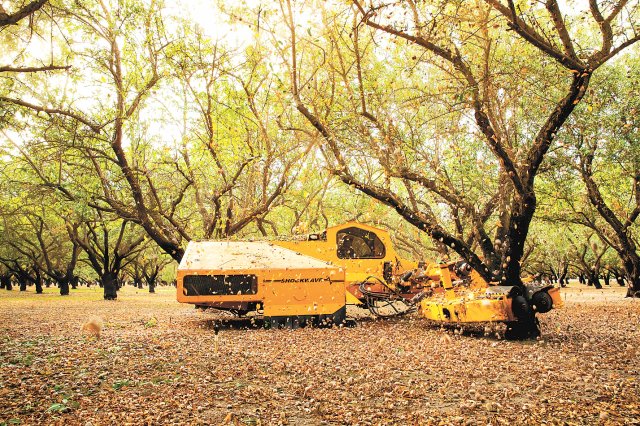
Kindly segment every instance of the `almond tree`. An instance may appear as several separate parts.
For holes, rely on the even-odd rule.
[[[160,274],[165,267],[172,263],[173,259],[165,255],[160,255],[155,247],[145,244],[129,265],[127,273],[133,280],[133,285],[142,288],[144,282],[147,284],[149,293],[155,293],[155,288]]]
[[[632,197],[631,209],[626,211],[622,208],[617,210],[622,210],[622,214],[617,213],[605,199],[601,187],[596,181],[593,165],[597,147],[597,143],[589,143],[586,152],[580,155],[580,170],[582,178],[586,185],[588,198],[590,202],[608,226],[606,230],[594,223],[589,224],[592,228],[596,229],[600,238],[610,247],[616,250],[621,260],[628,282],[628,291],[627,296],[633,296],[640,291],[640,253],[638,249],[637,237],[634,233],[632,228],[640,212],[640,160],[636,152],[633,166],[630,190]]]
[[[579,208],[573,207],[573,220],[594,232],[605,246],[613,248],[619,257],[628,287],[627,296],[633,296],[640,291],[640,250],[638,244],[638,218],[640,214],[640,156],[637,112],[640,107],[637,98],[640,76],[635,68],[636,60],[630,60],[625,63],[627,71],[620,67],[609,70],[604,81],[589,95],[587,113],[572,122],[564,135],[578,148],[565,160],[565,164],[572,164],[578,180],[582,180],[584,201]],[[613,270],[614,274],[619,275],[619,271]]]
[[[99,212],[94,221],[87,221],[77,228],[68,227],[69,236],[83,251],[86,257],[85,261],[95,272],[104,290],[104,300],[116,300],[119,286],[118,279],[120,274],[139,253],[145,238],[133,229],[134,225],[126,221],[107,217]]]
[[[445,0],[436,4],[410,1],[365,3],[353,0],[353,23],[339,22],[338,14],[332,15],[333,25],[342,25],[341,37],[326,41],[323,53],[341,54],[325,84],[333,90],[324,96],[313,88],[322,76],[304,54],[315,46],[312,39],[299,33],[295,13],[289,0],[282,3],[282,12],[289,30],[289,69],[291,77],[291,91],[297,109],[323,140],[334,174],[345,183],[391,207],[406,220],[467,260],[485,279],[519,285],[525,245],[537,204],[535,181],[559,131],[586,94],[593,72],[640,38],[635,31],[638,3],[622,0],[612,4],[590,0],[587,10],[564,14],[555,0],[538,3],[491,0],[463,3]],[[409,59],[424,61],[424,81],[414,91],[428,93],[423,98],[437,104],[453,93],[457,115],[445,110],[459,125],[449,127],[456,133],[443,136],[434,135],[435,142],[413,141],[415,130],[407,121],[414,111],[408,101],[393,105],[383,97],[386,90],[371,83],[380,75],[368,75],[375,54],[384,55],[387,67]],[[484,195],[482,204],[467,192],[458,180],[451,179],[447,167],[424,168],[425,162],[416,161],[420,155],[438,160],[438,154],[424,154],[436,144],[438,137],[449,140],[448,151],[461,150],[469,148],[482,157],[476,159],[494,167],[486,173],[494,183],[489,186],[493,193]],[[333,120],[337,91],[353,102],[356,113],[347,115],[351,127],[348,133]],[[354,158],[354,146],[370,158],[384,171],[384,176],[372,177]],[[371,36],[377,45],[403,43],[394,52],[380,53],[367,40],[363,25],[375,31]],[[450,93],[430,92],[427,82]],[[434,203],[421,203],[422,193],[434,198]],[[459,222],[462,226],[448,229],[446,222]],[[474,150],[474,142],[480,142],[485,150]],[[423,123],[438,119],[433,115],[424,119]],[[416,115],[423,106],[415,106]],[[437,211],[445,205],[447,212]]]
[[[6,164],[1,173],[2,181],[0,189],[4,203],[0,209],[0,238],[3,247],[0,260],[18,280],[23,290],[30,284],[35,284],[37,294],[43,292],[43,283],[53,281],[59,286],[61,295],[69,295],[69,284],[73,281],[79,251],[77,245],[69,241],[66,224],[69,219],[57,209],[60,207],[55,192],[50,189],[40,188],[31,184],[32,176],[29,171],[21,168],[19,163]]]
[[[229,59],[230,53],[204,37],[190,24],[178,19],[172,22],[180,28],[176,34],[168,32],[158,2],[146,4],[137,1],[115,6],[107,3],[76,2],[64,10],[73,61],[83,73],[72,73],[64,93],[59,86],[32,96],[36,100],[27,102],[11,98],[0,101],[41,114],[31,116],[20,123],[35,135],[33,145],[38,156],[22,158],[37,175],[38,184],[57,189],[67,200],[139,225],[160,248],[176,260],[181,260],[186,242],[195,238],[227,237],[247,230],[267,216],[273,207],[282,202],[283,195],[299,173],[299,165],[311,148],[309,140],[300,142],[292,135],[282,132],[275,118],[279,113],[269,101],[275,96],[271,77],[263,72],[265,64],[255,61],[247,54],[242,67],[237,66],[238,58]],[[57,170],[37,158],[59,158]],[[176,128],[182,129],[175,139],[170,139]],[[93,99],[83,99],[89,89]],[[86,104],[81,113],[76,103]]]

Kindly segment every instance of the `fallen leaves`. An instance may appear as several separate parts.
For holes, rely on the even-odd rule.
[[[638,353],[640,302],[621,297],[598,297],[598,291],[568,289],[567,308],[541,316],[543,335],[539,341],[511,342],[496,338],[494,328],[443,329],[416,317],[379,321],[362,319],[356,328],[277,330],[221,329],[216,340],[209,313],[202,313],[174,301],[175,293],[160,288],[153,299],[125,288],[116,302],[68,298],[60,305],[55,298],[31,299],[27,305],[18,292],[0,293],[0,398],[0,423],[43,424],[227,424],[231,425],[302,424],[596,424],[621,424],[640,417],[639,387],[640,358]],[[78,330],[90,314],[105,319],[100,340],[84,338]]]

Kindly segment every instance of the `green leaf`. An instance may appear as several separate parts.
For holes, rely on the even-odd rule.
[[[69,407],[62,403],[54,403],[48,408],[47,412],[52,413],[64,413],[70,411]]]

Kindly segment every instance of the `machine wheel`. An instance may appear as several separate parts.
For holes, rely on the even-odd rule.
[[[332,314],[321,314],[313,317],[313,326],[321,328],[337,326],[343,324],[346,318],[346,306],[344,306]]]
[[[329,328],[333,326],[334,325],[333,316],[332,314],[322,314],[317,316],[317,321],[316,326],[320,328]]]
[[[531,304],[535,307],[535,311],[538,313],[547,313],[552,309],[553,305],[553,301],[550,295],[545,291],[539,291],[532,296],[531,300]]]
[[[272,317],[272,328],[281,329],[286,328],[290,328],[290,324],[291,324],[289,317]]]
[[[524,296],[519,295],[512,298],[512,310],[515,316],[518,318],[519,322],[524,321],[528,321],[533,318],[535,314],[531,306]]]
[[[504,337],[509,340],[516,340],[531,339],[540,336],[540,332],[539,323],[535,317],[535,313],[531,306],[524,296],[515,296],[512,300],[512,309],[514,314],[518,319],[518,321],[510,322],[507,323],[507,330]]]

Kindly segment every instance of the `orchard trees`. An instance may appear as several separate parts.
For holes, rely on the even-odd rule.
[[[79,228],[69,230],[71,240],[83,250],[86,256],[85,261],[95,272],[104,290],[104,299],[113,300],[117,298],[117,291],[119,287],[118,279],[121,272],[137,255],[145,238],[132,228],[132,224],[124,220],[110,218],[100,213],[92,220],[86,221]]]
[[[404,219],[462,256],[487,279],[519,284],[526,241],[538,201],[534,185],[549,149],[554,146],[556,136],[585,95],[593,75],[602,65],[638,40],[635,30],[638,9],[635,2],[589,2],[587,9],[564,14],[555,0],[540,4],[493,0],[470,2],[445,1],[436,4],[408,1],[392,3],[354,1],[351,9],[339,12],[329,11],[322,16],[330,21],[319,37],[303,33],[296,21],[305,14],[287,0],[282,2],[282,11],[289,33],[288,47],[291,94],[299,112],[322,138],[328,159],[333,165],[332,172],[346,183],[395,209]]]
[[[69,295],[69,285],[75,277],[74,273],[78,258],[79,250],[76,244],[70,241],[66,228],[76,226],[70,222],[74,219],[65,206],[60,204],[53,189],[32,184],[34,176],[29,167],[25,168],[19,158],[5,165],[0,173],[3,202],[0,211],[0,240],[3,246],[0,261],[18,280],[21,290],[26,290],[26,285],[35,285],[37,293],[42,293],[44,282],[54,282],[59,286],[61,295]]]
[[[2,162],[34,201],[2,188],[6,200],[23,198],[24,211],[9,203],[5,234],[12,243],[2,256],[19,261],[19,276],[39,273],[65,283],[75,262],[91,265],[114,296],[112,281],[128,262],[143,275],[144,259],[165,259],[144,241],[145,237],[174,260],[181,260],[186,242],[193,239],[281,235],[319,229],[349,219],[393,225],[401,249],[419,258],[462,256],[487,280],[520,284],[522,270],[563,276],[582,259],[593,264],[602,249],[601,267],[626,276],[634,292],[638,290],[637,218],[640,214],[636,113],[637,65],[630,51],[637,40],[638,0],[576,2],[495,0],[304,2],[281,1],[221,5],[232,29],[245,27],[245,38],[233,43],[162,1],[97,2],[29,1],[0,9],[0,35],[10,51],[7,65],[0,66]],[[574,236],[552,234],[566,224]],[[619,265],[608,257],[618,255]]]
[[[571,166],[563,172],[565,178],[560,181],[557,173],[553,174],[556,188],[567,187],[567,181],[573,180],[573,190],[564,190],[562,200],[569,208],[571,221],[586,227],[598,238],[603,245],[614,250],[618,257],[629,287],[628,295],[632,296],[640,290],[640,252],[638,246],[638,227],[637,220],[640,213],[640,141],[638,137],[638,123],[637,112],[640,107],[636,94],[640,83],[640,75],[637,70],[637,59],[630,57],[617,62],[616,66],[608,67],[599,78],[599,84],[590,90],[585,102],[585,111],[572,120],[560,137],[573,146],[567,153],[556,153],[559,162]],[[579,190],[575,190],[576,182],[580,183]],[[619,271],[613,270],[615,274],[619,276]]]
[[[228,237],[245,231],[253,225],[264,229],[265,218],[273,207],[282,202],[284,194],[301,172],[303,163],[314,142],[309,139],[299,139],[283,129],[277,117],[284,115],[273,78],[258,57],[250,51],[236,52],[204,36],[196,26],[178,17],[171,17],[171,25],[166,25],[161,3],[130,2],[120,5],[105,3],[77,2],[61,5],[69,35],[69,52],[75,67],[84,71],[71,76],[67,90],[32,95],[40,102],[13,102],[34,112],[56,113],[42,105],[56,103],[59,121],[47,116],[32,116],[27,119],[48,151],[62,152],[62,171],[69,179],[58,183],[43,175],[38,176],[42,184],[57,188],[69,200],[81,200],[98,211],[115,215],[141,227],[158,246],[176,260],[181,259],[185,243],[194,238]],[[92,184],[87,184],[87,176],[93,176]],[[79,174],[71,172],[78,168],[85,171]]]

